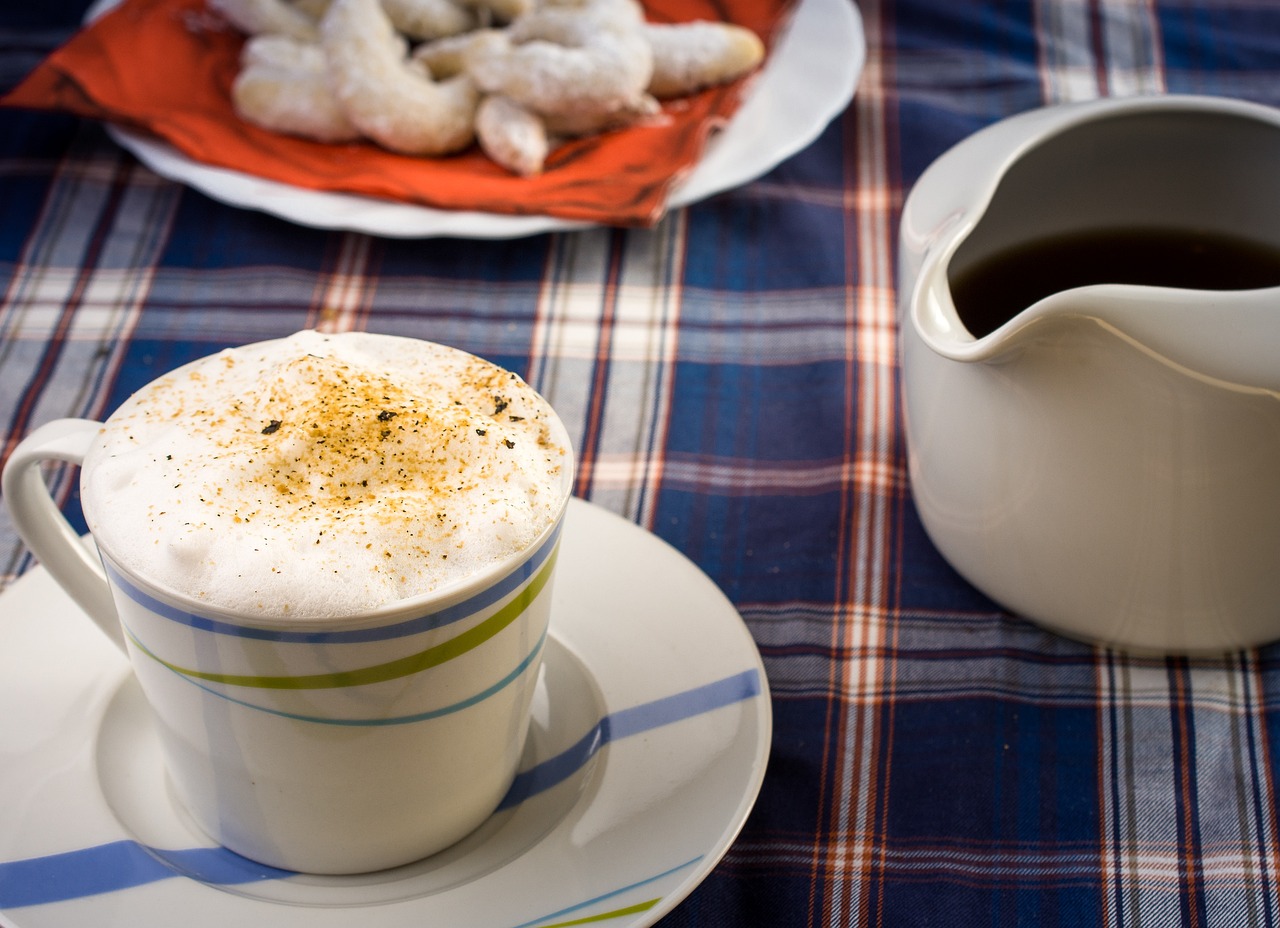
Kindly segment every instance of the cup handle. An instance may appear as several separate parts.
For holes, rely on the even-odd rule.
[[[94,438],[102,427],[101,423],[83,419],[58,419],[37,428],[18,444],[5,465],[0,488],[17,532],[50,574],[122,652],[127,650],[104,568],[94,553],[84,545],[53,499],[40,471],[41,463],[50,459],[80,465]]]

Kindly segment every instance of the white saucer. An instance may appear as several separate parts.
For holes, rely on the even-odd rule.
[[[459,845],[418,864],[370,875],[342,877],[278,874],[208,844],[173,801],[144,705],[125,660],[83,617],[42,569],[33,570],[0,595],[0,922],[12,928],[222,928],[237,924],[261,928],[422,928],[429,925],[484,928],[547,928],[603,919],[613,928],[650,925],[678,904],[707,875],[735,839],[760,790],[770,744],[771,710],[764,668],[750,634],[729,601],[697,567],[658,538],[604,510],[575,499],[568,514],[554,590],[552,630],[522,774],[509,804]]]
[[[865,37],[858,8],[847,0],[799,0],[790,22],[784,26],[768,62],[752,82],[745,99],[724,130],[711,140],[703,157],[686,178],[674,187],[667,204],[676,209],[753,180],[810,144],[853,97],[866,55]],[[470,211],[441,210],[347,194],[311,191],[240,172],[199,163],[152,137],[109,124],[110,135],[157,174],[186,184],[228,205],[263,211],[309,227],[348,230],[395,237],[453,236],[486,239],[512,238],[543,232],[587,228],[592,224],[539,215],[519,216]],[[92,19],[120,0],[97,0],[85,18]]]

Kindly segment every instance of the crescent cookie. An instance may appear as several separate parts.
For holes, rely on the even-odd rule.
[[[329,89],[324,54],[318,45],[300,42],[285,35],[260,34],[247,41],[242,56],[242,68],[232,86],[232,97],[237,113],[246,120],[269,130],[325,142],[343,142],[355,140],[360,134],[347,118]]]
[[[546,128],[541,117],[509,98],[499,95],[492,95],[485,98],[478,108],[476,122],[477,140],[486,155],[500,166],[516,174],[528,176],[540,173],[543,168],[550,146]]]
[[[718,22],[696,21],[687,23],[669,24],[646,23],[643,28],[653,53],[653,71],[648,90],[654,97],[665,98],[686,95],[707,87],[729,82],[757,67],[764,60],[765,50],[762,40],[753,32],[737,25]]]
[[[533,9],[535,5],[534,0],[460,0],[467,5],[475,9],[480,18],[484,22],[508,23]]]
[[[408,57],[406,42],[398,35],[377,0],[334,0],[320,26],[330,87],[350,122],[367,137],[392,151],[413,155],[441,155],[457,152],[474,141],[474,121],[479,95],[469,75],[463,74],[437,83]]]
[[[396,30],[415,40],[427,40],[464,33],[478,26],[477,16],[473,10],[451,0],[381,0],[381,6]]]
[[[441,80],[455,76],[469,70],[472,62],[478,55],[498,53],[510,49],[510,42],[505,30],[493,29],[480,29],[462,34],[444,37],[418,45],[410,55],[415,63],[425,66],[434,79]]]
[[[543,116],[548,131],[552,136],[577,137],[591,135],[635,124],[643,119],[657,116],[662,110],[658,100],[648,93],[641,93],[618,108],[597,112],[587,112],[550,113]]]
[[[589,0],[583,3],[541,7],[516,19],[508,28],[509,49],[488,49],[474,57],[469,68],[483,92],[503,95],[542,115],[583,121],[602,120],[633,107],[646,91],[652,72],[653,55],[640,27],[643,13],[633,0]]]
[[[567,139],[632,126],[662,114],[661,99],[684,95],[744,75],[760,64],[766,51],[760,39],[746,28],[717,22],[648,24],[638,0],[207,0],[209,6],[250,37],[231,93],[236,111],[247,121],[275,131],[329,143],[365,139],[394,152],[418,157],[454,154],[477,142],[490,159],[518,176],[542,172],[549,152]]]
[[[261,34],[283,34],[302,41],[314,41],[317,37],[317,19],[286,0],[208,0],[209,8],[216,11],[239,30],[251,36]]]

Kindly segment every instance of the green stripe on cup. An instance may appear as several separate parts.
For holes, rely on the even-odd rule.
[[[202,671],[182,667],[164,660],[153,653],[129,631],[129,637],[142,652],[168,669],[187,677],[230,686],[266,689],[323,689],[353,687],[379,683],[411,675],[442,664],[479,646],[495,636],[519,617],[545,587],[551,576],[558,554],[558,548],[549,557],[541,569],[513,599],[481,623],[447,641],[409,656],[381,664],[346,671],[296,676],[279,676],[226,674]]]

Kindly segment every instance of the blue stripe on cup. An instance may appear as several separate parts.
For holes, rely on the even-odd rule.
[[[372,642],[408,636],[435,630],[466,618],[500,601],[517,589],[533,575],[555,548],[563,523],[559,523],[537,550],[524,562],[496,583],[470,598],[446,608],[391,625],[332,631],[304,631],[256,627],[218,620],[188,612],[158,600],[135,585],[104,558],[104,566],[112,581],[134,601],[156,614],[183,625],[217,634],[273,642],[316,644]]]

